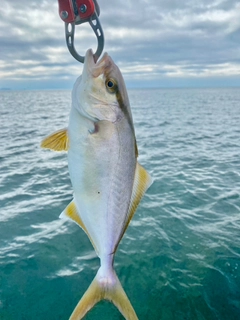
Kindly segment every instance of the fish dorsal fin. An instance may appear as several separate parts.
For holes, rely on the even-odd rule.
[[[50,150],[59,151],[67,151],[68,149],[68,134],[67,129],[61,129],[48,136],[42,141],[41,146],[43,148],[52,149]]]
[[[135,138],[135,155],[137,159],[139,154],[138,152],[138,148],[137,143]]]
[[[97,252],[96,246],[94,244],[89,234],[87,229],[84,224],[77,209],[74,199],[73,199],[65,209],[60,215],[59,218],[63,219],[64,220],[70,220],[74,222],[78,225],[84,230],[92,244],[96,252]]]
[[[151,177],[147,171],[137,162],[134,179],[132,194],[128,213],[127,217],[121,238],[119,239],[121,239],[125,232],[137,208],[142,198],[146,191],[151,185],[153,181]]]

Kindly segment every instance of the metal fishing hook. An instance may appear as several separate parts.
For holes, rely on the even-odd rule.
[[[103,50],[104,46],[104,36],[102,28],[99,19],[100,9],[97,0],[58,0],[59,6],[59,14],[61,18],[65,23],[65,33],[67,46],[72,56],[77,60],[82,63],[84,63],[84,56],[80,55],[75,49],[74,42],[75,26],[88,22],[96,35],[98,44],[96,52],[95,51],[94,56],[95,62],[99,58]]]

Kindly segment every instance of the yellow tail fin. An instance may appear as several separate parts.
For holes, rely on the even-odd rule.
[[[118,309],[127,320],[138,320],[137,316],[126,294],[123,289],[119,280],[114,270],[112,270],[111,278],[101,278],[98,271],[96,276],[87,290],[75,308],[69,320],[78,320],[82,319],[91,308],[97,303],[101,300],[105,299],[111,301]]]

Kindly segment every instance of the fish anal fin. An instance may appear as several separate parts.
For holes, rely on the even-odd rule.
[[[50,149],[54,151],[67,151],[69,147],[68,134],[67,129],[62,129],[57,131],[43,139],[43,140],[41,143],[41,147],[44,148]]]
[[[77,224],[87,233],[86,227],[85,226],[83,222],[78,213],[78,211],[75,203],[73,199],[61,214],[60,217],[62,219],[69,219],[76,223]]]
[[[98,273],[87,290],[77,305],[72,314],[69,320],[77,320],[82,319],[91,308],[97,303],[101,300],[107,300],[113,303],[127,320],[139,320],[124,290],[122,287],[120,282],[115,272],[112,269],[111,280],[109,281],[103,281],[99,278]]]
[[[120,239],[121,239],[125,232],[137,208],[143,196],[152,183],[153,182],[151,177],[147,171],[137,162],[134,179],[132,195],[126,222],[123,231],[122,235]]]
[[[84,224],[78,211],[74,200],[72,200],[62,213],[59,216],[61,219],[70,220],[74,222],[78,225],[84,230],[92,244],[96,252],[98,252],[94,243],[88,232],[88,231]]]

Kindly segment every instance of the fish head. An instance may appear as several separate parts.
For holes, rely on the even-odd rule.
[[[81,115],[93,121],[107,120],[113,123],[119,121],[128,112],[128,118],[132,118],[130,109],[128,96],[123,77],[118,67],[106,52],[101,59],[96,63],[91,49],[86,52],[84,66],[82,74],[77,80],[74,87],[72,97],[73,105]]]

